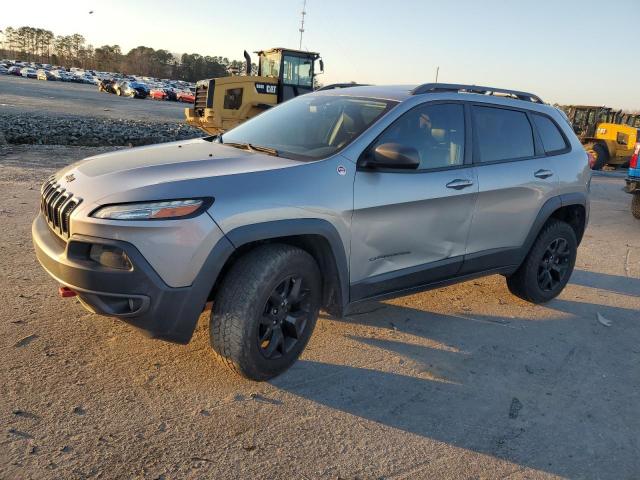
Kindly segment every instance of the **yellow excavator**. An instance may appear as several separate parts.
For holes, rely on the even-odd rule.
[[[302,94],[313,92],[315,81],[315,65],[317,59],[320,73],[324,70],[323,62],[318,53],[282,48],[275,48],[256,52],[259,57],[257,77],[251,73],[251,56],[245,50],[244,55],[246,62],[246,75],[214,78],[199,81],[196,85],[195,100],[193,107],[185,109],[186,120],[188,124],[199,128],[212,135],[218,135],[271,107]]]

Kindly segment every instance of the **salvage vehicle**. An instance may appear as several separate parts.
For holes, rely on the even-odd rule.
[[[37,77],[37,73],[35,69],[30,67],[25,67],[20,70],[20,75],[23,77],[27,78],[36,79]]]
[[[636,219],[640,219],[640,166],[638,161],[640,154],[640,141],[635,146],[633,154],[630,161],[627,178],[626,178],[625,192],[632,194],[631,209],[632,214]]]
[[[167,89],[158,88],[154,88],[150,90],[149,96],[151,99],[160,100],[167,100],[169,95],[168,94],[166,90],[169,90]]]
[[[143,84],[139,82],[131,81],[123,81],[121,82],[117,82],[114,87],[115,93],[120,96],[126,96],[132,98],[141,98],[143,99],[147,97],[149,93],[149,89]]]
[[[211,300],[210,344],[227,366],[249,378],[262,381],[283,372],[296,361],[312,334],[320,309],[342,318],[361,304],[440,287],[489,274],[502,274],[511,293],[531,303],[544,303],[558,296],[569,280],[588,219],[591,172],[585,150],[559,111],[531,93],[479,86],[432,83],[416,86],[358,87],[318,91],[289,100],[221,135],[118,151],[87,158],[54,174],[42,186],[40,211],[31,228],[37,259],[59,285],[61,296],[75,296],[92,312],[118,318],[156,338],[181,343],[189,342],[201,312]]]
[[[8,73],[9,75],[13,75],[20,76],[22,67],[16,66],[12,66],[8,68]]]
[[[268,50],[255,52],[259,55],[258,76],[252,75],[251,56],[245,51],[246,72],[244,76],[235,75],[198,81],[196,85],[194,107],[185,109],[186,120],[188,124],[197,127],[210,134],[219,134],[242,123],[269,108],[290,99],[313,91],[316,74],[314,69],[315,61],[319,60],[320,71],[325,69],[318,53],[291,49],[275,48]]]
[[[49,71],[44,69],[38,69],[37,72],[36,78],[39,80],[50,81],[54,81],[58,79]]]
[[[194,103],[195,101],[195,95],[192,91],[188,90],[187,91],[183,90],[176,93],[176,100],[179,102],[190,103]]]
[[[109,93],[114,94],[116,93],[115,87],[116,83],[114,80],[104,79],[98,83],[98,91],[101,92]]]

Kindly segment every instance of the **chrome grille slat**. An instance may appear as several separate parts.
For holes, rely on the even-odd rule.
[[[52,178],[44,183],[41,189],[41,211],[49,226],[55,234],[67,239],[70,234],[70,217],[75,208],[80,204],[81,199],[75,197]]]

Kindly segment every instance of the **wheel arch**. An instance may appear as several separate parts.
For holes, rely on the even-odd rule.
[[[552,218],[567,222],[573,228],[579,246],[588,222],[589,210],[589,202],[586,194],[581,192],[574,192],[553,197],[547,200],[543,205],[538,214],[520,251],[520,264],[524,261],[534,242],[546,223]]]
[[[346,253],[340,236],[334,226],[326,220],[318,219],[293,219],[267,222],[242,226],[228,232],[226,236],[235,248],[226,260],[212,287],[210,295],[210,300],[229,270],[240,257],[259,246],[270,243],[280,243],[295,246],[308,252],[317,262],[322,275],[323,290],[322,299],[322,308],[332,315],[341,316],[345,306],[348,302],[348,267]]]

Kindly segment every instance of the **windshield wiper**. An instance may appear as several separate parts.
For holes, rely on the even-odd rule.
[[[242,149],[252,152],[256,152],[255,151],[275,156],[280,156],[278,151],[270,147],[256,145],[248,143],[232,142],[223,142],[222,144],[224,145]]]

